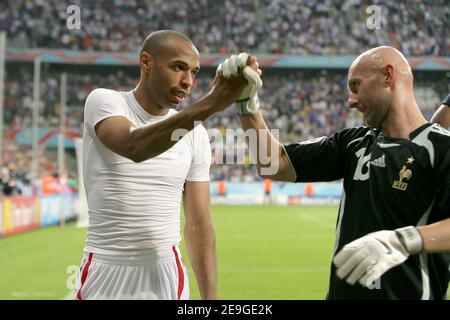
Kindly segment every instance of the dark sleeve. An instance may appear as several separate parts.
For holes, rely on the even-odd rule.
[[[299,143],[285,145],[284,148],[289,159],[296,173],[296,182],[305,182],[332,181],[340,179],[344,177],[345,163],[345,152],[349,143],[354,139],[364,135],[367,130],[363,128],[355,128],[351,129],[347,129],[337,132],[330,137],[322,137]]]
[[[442,102],[442,104],[446,105],[450,107],[450,94],[448,94],[448,95]]]

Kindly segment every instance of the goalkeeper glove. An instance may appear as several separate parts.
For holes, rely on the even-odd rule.
[[[259,99],[257,93],[263,84],[258,72],[247,65],[247,61],[250,56],[249,54],[244,52],[237,55],[233,55],[225,60],[225,61],[218,66],[217,74],[222,75],[226,78],[230,78],[232,76],[237,76],[242,72],[248,83],[248,85],[244,88],[235,104],[238,115],[250,115],[256,113],[260,107]]]
[[[358,281],[363,287],[368,287],[388,270],[404,262],[410,255],[420,253],[423,249],[423,240],[418,230],[412,226],[398,229],[393,231],[385,230],[371,233],[351,242],[343,247],[341,251],[334,257],[333,262],[337,268],[336,273],[341,280],[345,278],[348,284],[353,285]]]

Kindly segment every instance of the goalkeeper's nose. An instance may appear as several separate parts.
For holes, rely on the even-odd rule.
[[[359,100],[355,95],[351,94],[348,100],[348,104],[349,108],[358,108],[359,104]]]

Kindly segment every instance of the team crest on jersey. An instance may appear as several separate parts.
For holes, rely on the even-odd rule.
[[[407,159],[406,163],[402,166],[402,168],[399,172],[399,180],[395,180],[392,186],[393,188],[404,191],[408,188],[408,183],[402,181],[404,180],[408,180],[410,179],[412,175],[412,171],[410,167],[415,160],[412,156]]]

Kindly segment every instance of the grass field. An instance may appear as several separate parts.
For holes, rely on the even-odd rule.
[[[276,206],[212,206],[212,213],[216,231],[218,262],[218,299],[322,299],[326,296],[334,237],[334,227],[338,207],[304,206]],[[0,265],[0,299],[64,299],[69,293],[66,283],[73,282],[73,270],[77,268],[80,262],[87,229],[77,229],[72,223],[64,228],[51,227],[0,239],[0,250],[2,257]],[[191,299],[200,299],[194,276],[188,262],[190,278]],[[185,260],[187,260],[184,245],[181,245]]]

